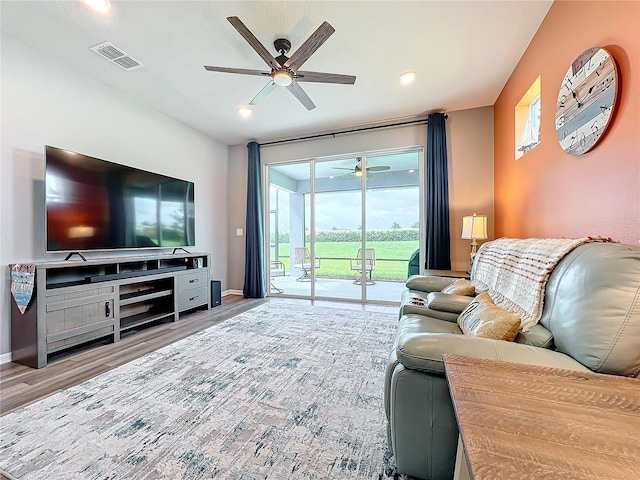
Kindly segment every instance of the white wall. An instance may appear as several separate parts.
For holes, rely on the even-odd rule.
[[[1,86],[0,239],[0,264],[4,270],[0,278],[0,353],[4,361],[10,349],[10,301],[8,263],[62,259],[62,255],[45,254],[44,229],[44,169],[43,148],[47,144],[195,182],[196,206],[196,245],[192,250],[212,253],[212,277],[221,280],[223,289],[227,286],[227,177],[228,147],[197,131],[163,114],[131,100],[115,90],[9,38],[2,37]],[[102,256],[116,255],[112,252]]]
[[[460,239],[462,227],[462,217],[475,213],[488,215],[490,239],[493,231],[493,106],[448,113],[447,128],[451,222],[452,269],[466,270],[469,266],[470,241]],[[424,146],[426,141],[426,125],[417,125],[398,128],[378,130],[261,148],[261,164],[267,164],[283,161],[305,159],[419,145]],[[247,149],[245,145],[235,145],[229,149],[229,289],[243,290],[245,237],[238,237],[235,233],[237,228],[245,228],[247,168]]]

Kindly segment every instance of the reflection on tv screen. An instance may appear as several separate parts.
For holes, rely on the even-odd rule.
[[[193,246],[195,242],[194,199],[194,183],[102,160],[53,147],[47,146],[45,154],[46,164],[45,185],[46,193],[47,251],[72,251]]]

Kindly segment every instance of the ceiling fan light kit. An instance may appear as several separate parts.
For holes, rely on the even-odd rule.
[[[227,17],[227,19],[240,34],[267,64],[271,71],[209,66],[204,66],[205,70],[218,72],[271,77],[271,81],[253,98],[249,105],[257,105],[278,86],[286,87],[309,111],[316,107],[298,82],[309,82],[343,84],[355,84],[356,76],[327,73],[300,71],[299,69],[320,46],[336,31],[326,20],[290,57],[286,56],[292,46],[289,40],[281,38],[274,40],[274,47],[280,54],[277,58],[273,57],[262,44],[241,21],[238,17]]]
[[[275,71],[272,75],[273,82],[278,86],[282,86],[286,87],[292,84],[293,80],[293,76],[289,72],[280,70],[282,71]]]

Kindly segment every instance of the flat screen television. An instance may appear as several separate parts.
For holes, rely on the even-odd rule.
[[[123,165],[50,146],[45,146],[45,207],[47,252],[77,252],[99,250],[154,248],[175,248],[195,245],[195,226],[194,183]]]

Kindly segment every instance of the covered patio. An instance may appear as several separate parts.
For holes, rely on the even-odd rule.
[[[354,283],[354,279],[316,277],[315,282],[315,297],[322,298],[333,298],[353,300],[360,300],[362,293],[362,285]],[[376,280],[374,284],[366,284],[366,301],[394,302],[399,304],[401,295],[405,288],[405,281],[396,281]],[[274,278],[273,276],[269,296],[293,296],[302,297],[311,295],[311,281],[298,281],[296,276],[288,275]]]

